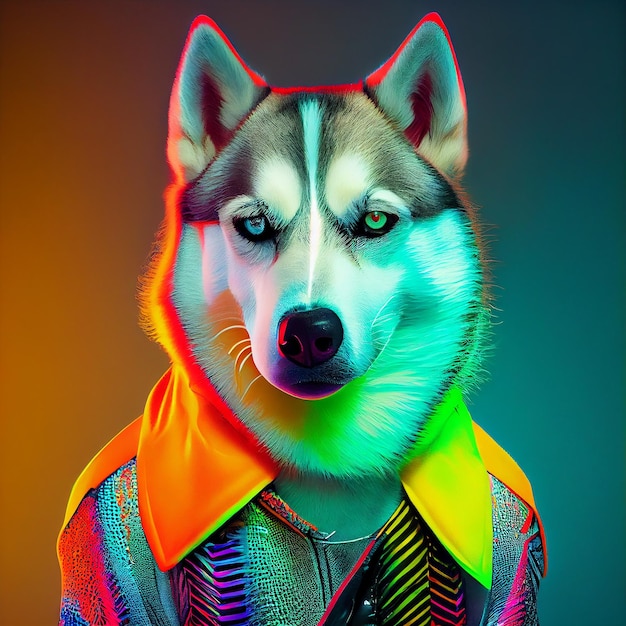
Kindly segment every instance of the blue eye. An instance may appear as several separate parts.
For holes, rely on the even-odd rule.
[[[255,242],[264,241],[273,238],[276,233],[275,229],[271,226],[267,218],[263,215],[257,215],[245,218],[236,218],[233,222],[235,228],[240,235],[246,239]]]
[[[243,226],[247,232],[251,235],[255,237],[261,236],[265,231],[267,227],[267,219],[261,216],[256,216],[251,218],[247,218],[243,220]]]

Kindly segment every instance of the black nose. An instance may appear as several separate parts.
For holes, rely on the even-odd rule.
[[[282,355],[295,364],[305,367],[313,367],[321,364],[332,358],[337,352],[343,340],[343,330],[340,319],[332,310],[325,308],[319,308],[311,310],[293,313],[283,318],[280,323],[279,328],[278,346]]]

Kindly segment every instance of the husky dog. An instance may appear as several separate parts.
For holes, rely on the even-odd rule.
[[[170,105],[168,155],[174,179],[167,196],[167,216],[142,296],[148,328],[169,354],[173,365],[151,393],[144,414],[98,454],[74,487],[58,548],[63,570],[62,624],[242,624],[277,625],[535,624],[537,583],[544,570],[542,533],[529,485],[516,464],[470,419],[461,397],[479,375],[489,316],[480,241],[472,209],[458,186],[467,158],[465,95],[446,27],[433,13],[419,23],[391,59],[361,82],[334,87],[274,88],[245,64],[217,26],[205,16],[194,21],[178,70]]]

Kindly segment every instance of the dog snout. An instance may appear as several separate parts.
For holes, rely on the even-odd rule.
[[[343,340],[343,329],[340,319],[332,310],[325,308],[317,308],[312,310],[296,312],[286,315],[281,321],[279,327],[278,345],[279,351],[286,359],[302,367],[312,368],[329,360],[336,354]]]

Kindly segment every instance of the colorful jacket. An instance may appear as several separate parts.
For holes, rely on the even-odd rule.
[[[415,624],[519,625],[537,623],[536,594],[539,580],[545,570],[543,533],[528,482],[514,462],[470,418],[457,391],[450,392],[432,415],[441,425],[426,451],[408,461],[401,474],[406,497],[380,532],[349,542],[334,542],[298,516],[271,489],[277,470],[270,458],[227,418],[218,395],[210,389],[193,387],[182,369],[173,367],[152,391],[144,416],[125,429],[97,455],[75,484],[58,544],[63,580],[60,624],[205,624],[314,625]]]

